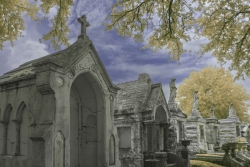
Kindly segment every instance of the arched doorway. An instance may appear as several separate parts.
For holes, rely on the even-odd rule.
[[[97,80],[88,72],[78,75],[72,84],[70,92],[70,155],[70,163],[72,167],[96,167],[102,162],[104,157],[103,153],[104,147],[104,111],[104,103],[102,90]]]
[[[155,151],[159,151],[164,149],[164,140],[167,140],[164,137],[164,128],[165,124],[163,124],[167,122],[167,117],[166,112],[162,105],[161,105],[156,108],[155,117],[155,121],[156,123],[155,128],[154,132],[155,130],[155,142],[156,144]]]

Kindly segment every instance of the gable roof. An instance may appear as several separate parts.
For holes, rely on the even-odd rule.
[[[22,71],[33,71],[33,75],[34,74],[36,64],[42,63],[45,62],[50,62],[56,65],[61,68],[63,72],[67,72],[72,65],[78,60],[80,59],[83,54],[89,50],[91,50],[98,56],[95,56],[95,61],[97,61],[96,63],[100,64],[101,68],[104,73],[101,75],[105,75],[108,77],[104,77],[106,83],[116,90],[120,89],[119,88],[113,84],[97,52],[91,40],[90,41],[86,35],[85,38],[78,38],[78,40],[72,44],[72,45],[65,49],[49,55],[24,63],[17,68],[10,71],[6,73],[2,76],[0,78],[0,84],[2,79],[2,81],[7,81],[12,79],[14,78],[10,76],[16,76],[14,75]]]
[[[166,112],[168,112],[167,105],[163,91],[160,83],[154,84],[152,83],[151,79],[148,74],[140,74],[138,78],[138,80],[128,82],[117,84],[117,86],[121,88],[118,92],[117,97],[116,111],[117,113],[125,111],[128,113],[142,112],[147,111],[153,111],[155,106],[156,106],[158,101],[160,103],[159,96],[162,96],[161,103],[165,104]]]

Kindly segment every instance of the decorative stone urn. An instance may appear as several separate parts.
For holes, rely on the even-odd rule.
[[[239,144],[236,142],[232,142],[228,143],[228,144],[231,150],[231,157],[234,158],[236,157],[235,150],[236,148],[237,150],[237,146]]]
[[[238,145],[237,150],[238,148],[238,154],[240,154],[244,153],[245,155],[247,146],[248,143],[246,142],[238,142],[237,147]]]
[[[189,154],[187,146],[190,145],[190,144],[192,140],[180,140],[182,145],[185,147],[181,150],[182,158],[187,159],[188,159],[188,152]]]

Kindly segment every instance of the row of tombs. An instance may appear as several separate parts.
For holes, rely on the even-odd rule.
[[[184,140],[193,140],[188,148],[194,152],[212,152],[216,146],[220,146],[224,143],[237,140],[237,137],[245,136],[249,142],[250,133],[247,125],[242,126],[232,105],[230,105],[228,118],[221,120],[216,119],[211,108],[211,117],[206,119],[202,118],[198,109],[198,101],[197,90],[193,95],[193,107],[190,117],[183,113],[175,102],[176,93],[175,78],[170,81],[170,96],[168,102],[166,101],[161,84],[154,84],[148,74],[140,74],[137,80],[119,84],[113,84],[92,42],[86,34],[87,21],[84,15],[77,20],[81,23],[81,34],[76,42],[66,49],[25,63],[0,77],[0,166],[7,167],[100,167],[108,166],[113,167],[141,167],[145,166],[158,156],[164,159],[163,166],[169,166],[183,162],[182,166],[188,166],[184,158],[179,153],[180,142]]]

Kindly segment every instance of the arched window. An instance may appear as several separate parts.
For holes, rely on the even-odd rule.
[[[31,123],[31,120],[29,118],[29,114],[25,103],[23,101],[19,106],[18,108],[16,122],[17,129],[19,129],[19,132],[17,132],[17,136],[16,141],[17,139],[16,155],[22,155],[26,156],[28,154],[28,150],[29,132],[29,127]]]
[[[115,139],[114,135],[111,135],[109,142],[109,165],[115,165]]]
[[[1,145],[1,154],[6,154],[13,155],[15,150],[15,131],[16,133],[14,122],[10,121],[10,120],[14,118],[13,108],[11,104],[8,104],[3,114],[3,118],[0,122],[2,124],[2,128]]]
[[[14,112],[13,109],[10,113],[8,124],[7,131],[7,155],[13,155],[15,154],[16,146],[16,126],[14,122],[11,120],[14,120]]]

